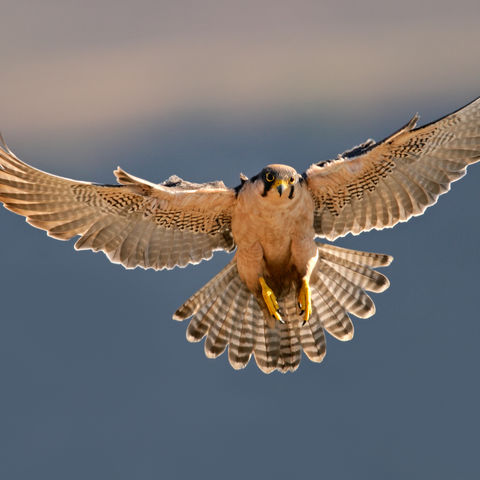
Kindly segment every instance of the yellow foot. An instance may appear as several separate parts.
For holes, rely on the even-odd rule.
[[[259,280],[262,290],[262,295],[268,310],[271,316],[275,319],[283,323],[283,320],[280,314],[280,309],[276,298],[272,290],[266,283],[263,277],[260,277]]]
[[[307,322],[312,312],[311,301],[311,297],[310,288],[307,280],[303,278],[302,283],[298,297],[298,305],[300,309],[300,315],[304,317],[303,325]]]

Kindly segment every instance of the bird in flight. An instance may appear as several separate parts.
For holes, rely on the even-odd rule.
[[[356,234],[373,229],[380,230],[421,214],[466,173],[467,166],[480,160],[480,103],[479,99],[435,122],[416,128],[417,114],[404,126],[381,142],[369,140],[333,159],[313,164],[302,175],[288,165],[271,164],[250,179],[242,174],[240,186],[228,188],[221,181],[198,184],[173,176],[162,183],[155,184],[129,174],[119,168],[114,171],[118,185],[103,185],[73,180],[49,174],[28,165],[15,156],[2,139],[0,151],[0,199],[7,209],[25,216],[28,223],[47,232],[49,236],[65,241],[79,235],[74,248],[104,252],[112,262],[131,268],[170,269],[211,258],[215,250],[236,251],[228,265],[182,305],[172,317],[177,320],[191,319],[187,329],[187,339],[195,343],[206,337],[204,346],[207,357],[216,358],[228,348],[228,358],[234,369],[245,368],[253,354],[259,368],[265,373],[293,371],[299,367],[302,349],[310,360],[321,363],[326,353],[325,331],[339,340],[351,340],[354,330],[350,315],[366,319],[375,313],[375,305],[365,291],[382,292],[389,286],[388,279],[374,268],[388,266],[393,258],[387,255],[356,251],[317,241],[316,237],[331,241],[349,233]]]

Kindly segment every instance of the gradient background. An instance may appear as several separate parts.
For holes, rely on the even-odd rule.
[[[247,478],[262,479],[319,478],[338,479],[479,478],[479,468],[478,299],[480,169],[474,167],[428,214],[390,230],[341,239],[338,245],[392,254],[396,260],[385,272],[392,282],[389,291],[374,297],[378,313],[370,320],[357,320],[355,340],[345,344],[329,338],[326,359],[321,366],[304,360],[296,374],[264,376],[252,363],[243,371],[233,372],[225,356],[214,361],[204,358],[203,345],[186,343],[185,326],[170,320],[174,310],[228,261],[226,254],[217,254],[213,261],[173,272],[129,271],[107,262],[104,255],[73,251],[72,242],[56,242],[12,213],[0,209],[0,304],[0,478],[8,480]],[[240,170],[251,177],[267,163],[290,163],[301,172],[312,162],[330,158],[370,137],[382,139],[419,111],[426,123],[463,105],[480,94],[480,5],[478,0],[388,2],[377,0],[359,2],[255,0],[249,1],[2,1],[0,39],[0,127],[14,151],[28,163],[64,176],[110,183],[115,166],[157,182],[174,173],[194,182],[220,179],[235,187]]]

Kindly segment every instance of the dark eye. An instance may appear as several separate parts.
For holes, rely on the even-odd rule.
[[[294,177],[290,177],[289,182],[291,184],[293,184],[295,182],[295,178]]]
[[[271,172],[267,172],[265,176],[266,180],[269,182],[273,182],[274,180],[274,176]]]

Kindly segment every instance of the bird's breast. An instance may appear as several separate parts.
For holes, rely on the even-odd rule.
[[[256,252],[260,244],[264,262],[268,269],[279,273],[288,271],[291,267],[292,243],[305,237],[314,238],[313,221],[313,202],[310,196],[299,188],[297,195],[292,199],[287,198],[274,202],[248,191],[243,195],[239,195],[237,205],[232,218],[232,232],[239,250],[246,252],[250,249]]]

